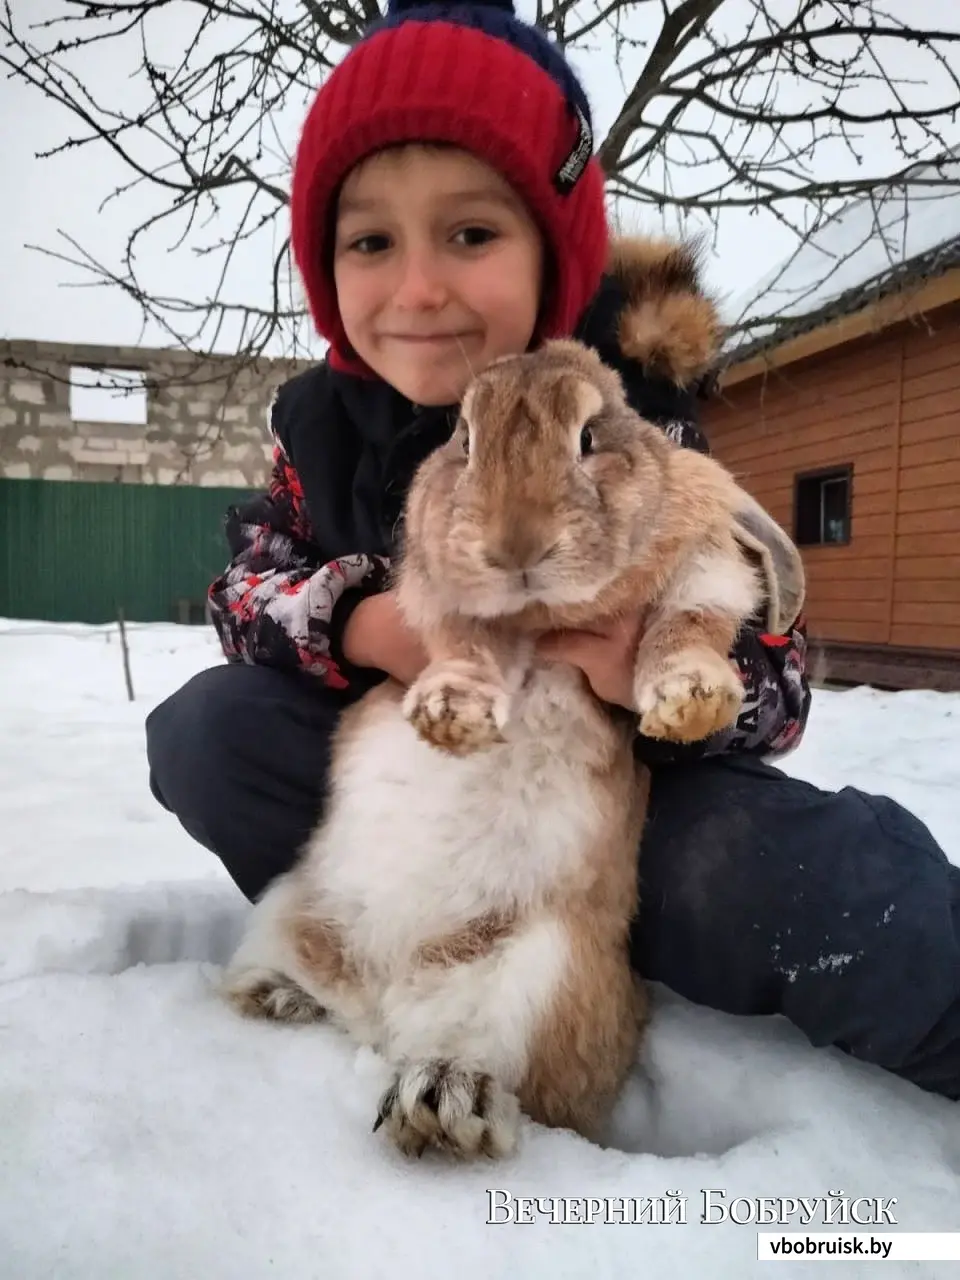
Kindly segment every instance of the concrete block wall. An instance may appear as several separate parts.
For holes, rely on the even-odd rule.
[[[186,352],[141,348],[3,340],[0,344],[0,477],[259,488],[269,478],[271,451],[266,415],[275,387],[307,366],[307,362],[262,359],[243,366],[233,357],[198,357]],[[146,423],[83,421],[71,417],[70,384],[72,369],[124,370],[142,373],[146,384]]]

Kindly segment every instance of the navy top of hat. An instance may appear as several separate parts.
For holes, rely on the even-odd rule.
[[[428,4],[421,0],[388,0],[387,15],[368,28],[368,34],[398,26],[405,21],[444,21],[476,29],[508,43],[533,60],[558,83],[569,102],[576,104],[588,122],[592,119],[590,106],[582,86],[558,47],[537,27],[526,23],[515,16],[512,0],[440,0]]]
[[[415,9],[422,9],[434,6],[421,0],[388,0],[387,14],[392,16],[408,12]],[[470,7],[502,10],[512,15],[515,11],[512,0],[479,0]]]

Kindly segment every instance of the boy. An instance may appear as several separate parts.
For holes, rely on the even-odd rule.
[[[687,447],[707,448],[695,425],[695,381],[712,356],[715,322],[689,254],[676,247],[633,245],[641,271],[604,274],[608,248],[602,176],[593,157],[589,105],[569,65],[544,36],[500,4],[392,8],[329,76],[314,102],[298,149],[292,187],[292,244],[314,322],[331,346],[326,361],[282,386],[271,412],[277,451],[270,493],[227,518],[232,563],[211,588],[210,604],[229,664],[202,673],[151,714],[147,727],[152,789],[192,835],[220,857],[248,899],[291,864],[320,810],[331,737],[342,708],[387,673],[408,685],[426,661],[385,586],[406,488],[418,463],[449,434],[468,377],[498,357],[573,332],[621,372],[633,406]],[[635,966],[692,1000],[739,1014],[785,1014],[818,1045],[834,1045],[953,1098],[960,1096],[960,879],[921,823],[892,802],[848,789],[834,796],[792,780],[761,760],[799,742],[809,706],[801,622],[784,638],[745,630],[734,653],[747,690],[736,730],[693,750],[673,751],[637,738],[637,752],[655,768],[650,817],[640,862],[641,908],[634,939]],[[639,638],[638,619],[594,633],[546,637],[543,652],[581,667],[600,698],[629,706],[629,666]],[[817,962],[824,954],[852,957],[840,970]]]

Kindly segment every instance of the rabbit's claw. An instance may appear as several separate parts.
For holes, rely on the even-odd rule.
[[[267,970],[248,970],[231,978],[225,992],[226,999],[240,1013],[246,1016],[296,1023],[310,1023],[322,1020],[326,1017],[326,1010],[294,981],[275,971]]]
[[[439,1060],[413,1064],[400,1072],[381,1098],[374,1132],[382,1128],[404,1155],[420,1157],[429,1145],[464,1159],[484,1156],[496,1158],[510,1154],[516,1148],[520,1118],[519,1104],[514,1096],[506,1092],[491,1076]]]
[[[701,741],[729,727],[735,722],[743,701],[743,685],[730,662],[708,648],[687,653],[681,652],[659,669],[654,678],[638,680],[636,703],[640,716],[639,732],[649,738],[688,743]]]
[[[425,741],[453,755],[468,755],[504,742],[503,731],[510,714],[510,698],[506,690],[488,679],[482,671],[462,659],[433,663],[409,689],[404,700],[404,714]]]

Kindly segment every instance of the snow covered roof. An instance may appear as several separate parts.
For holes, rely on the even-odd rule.
[[[852,313],[917,279],[932,278],[960,263],[960,147],[937,161],[918,166],[899,183],[849,202],[771,272],[725,308],[727,322],[736,329],[727,343],[724,364],[740,361],[838,317]]]

